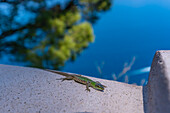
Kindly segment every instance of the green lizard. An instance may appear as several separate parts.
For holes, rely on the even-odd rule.
[[[81,75],[74,74],[70,74],[63,72],[51,70],[46,69],[44,70],[59,74],[67,77],[65,78],[64,78],[59,79],[63,81],[66,80],[74,80],[76,82],[86,85],[86,90],[90,92],[89,86],[90,87],[91,87],[97,90],[102,91],[103,91],[106,86],[102,85],[100,82],[96,81],[96,82],[88,78]]]

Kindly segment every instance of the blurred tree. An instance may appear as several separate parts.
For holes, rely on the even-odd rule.
[[[11,54],[15,56],[13,60],[26,63],[26,65],[42,68],[60,69],[60,67],[64,66],[65,62],[69,60],[69,59],[74,60],[78,54],[80,54],[83,49],[87,47],[90,42],[93,42],[94,38],[92,26],[89,22],[94,23],[98,18],[97,12],[105,11],[109,9],[111,5],[111,0],[78,0],[80,1],[64,0],[63,2],[59,1],[37,0],[1,0],[0,5],[0,55],[7,54]]]

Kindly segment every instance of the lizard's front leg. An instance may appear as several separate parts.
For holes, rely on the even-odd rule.
[[[86,85],[86,89],[84,89],[90,92],[90,88],[89,90],[90,84],[92,82],[88,81],[87,81]]]

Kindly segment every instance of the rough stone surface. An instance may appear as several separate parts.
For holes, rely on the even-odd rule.
[[[99,81],[103,84],[107,86],[104,92],[97,91],[91,88],[91,92],[85,91],[85,86],[77,83],[73,81],[66,81],[62,82],[59,80],[55,80],[58,78],[62,78],[63,76],[48,72],[38,69],[22,67],[4,65],[0,65],[0,113],[4,113],[8,112],[13,113],[59,113],[84,112],[107,113],[144,113],[143,102],[143,90],[142,86],[136,86],[118,82],[89,77],[94,80]]]
[[[148,86],[145,86],[143,91],[144,97],[144,104],[145,112],[148,113],[170,113],[170,51],[165,51],[161,50],[163,51],[157,51],[155,55],[153,60],[149,77],[149,81],[147,85]]]

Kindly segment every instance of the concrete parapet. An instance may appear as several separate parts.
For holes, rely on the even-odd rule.
[[[30,112],[31,113],[36,112],[47,113],[60,113],[67,112],[65,113],[80,112],[113,113],[143,113],[143,106],[142,87],[140,86],[131,85],[114,81],[106,80],[96,78],[88,77],[94,80],[99,81],[103,84],[107,86],[104,92],[97,91],[91,88],[90,92],[85,91],[85,85],[80,84],[73,81],[66,81],[62,82],[56,79],[64,77],[53,73],[38,69],[22,67],[4,65],[0,65],[0,113],[4,113],[8,112],[15,113],[26,113]]]
[[[145,86],[144,87],[143,93],[144,95],[144,104],[145,112],[148,113],[170,113],[170,51],[157,51],[154,57],[151,68],[149,77],[149,81],[147,85]]]

